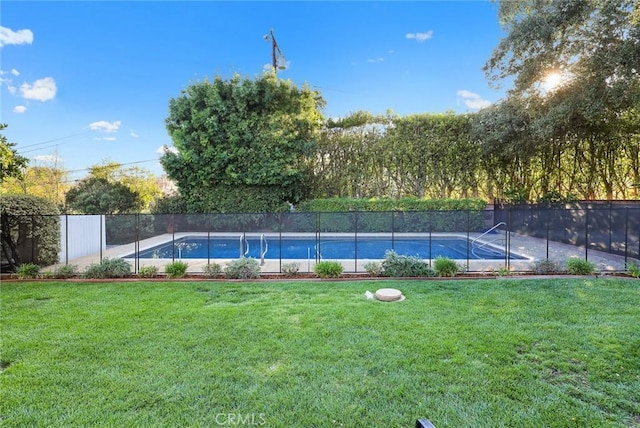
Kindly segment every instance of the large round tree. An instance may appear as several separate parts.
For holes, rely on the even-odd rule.
[[[179,97],[170,100],[166,125],[176,150],[167,150],[161,161],[168,176],[176,182],[190,212],[265,212],[281,210],[289,202],[294,203],[304,198],[310,174],[308,160],[315,152],[315,136],[323,120],[321,112],[323,101],[319,93],[306,86],[299,88],[290,81],[279,80],[272,71],[252,80],[235,75],[227,80],[217,77],[211,82],[207,80],[188,86]]]

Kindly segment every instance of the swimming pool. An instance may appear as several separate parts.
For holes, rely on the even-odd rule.
[[[160,259],[233,259],[242,256],[261,259],[261,249],[265,250],[264,259],[316,259],[316,251],[320,259],[384,259],[386,250],[393,250],[400,255],[415,256],[424,259],[432,259],[440,256],[455,259],[490,260],[505,260],[505,252],[490,246],[472,249],[471,243],[466,238],[441,237],[427,238],[397,238],[392,240],[387,238],[358,237],[357,241],[353,239],[335,238],[323,238],[318,241],[314,238],[282,238],[274,237],[263,239],[256,237],[243,239],[223,237],[196,237],[188,236],[125,256],[125,258]],[[521,257],[511,254],[509,259],[521,259]]]

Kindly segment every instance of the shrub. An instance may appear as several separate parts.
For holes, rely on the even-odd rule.
[[[203,271],[205,276],[211,278],[217,277],[218,275],[222,273],[222,267],[220,264],[213,262],[215,263],[209,263],[203,267]]]
[[[63,265],[56,269],[54,273],[54,277],[56,278],[60,278],[64,279],[73,277],[77,275],[78,270],[77,266],[73,265]]]
[[[252,279],[259,278],[261,271],[259,263],[255,258],[241,258],[240,259],[234,260],[228,263],[225,267],[224,271],[225,277],[232,279]]]
[[[154,266],[142,266],[139,270],[138,275],[139,277],[148,278],[153,278],[157,276],[159,271],[158,267]]]
[[[595,271],[595,265],[587,260],[575,258],[571,258],[566,261],[567,272],[571,274],[578,275],[592,275]]]
[[[532,268],[533,273],[541,275],[547,274],[551,274],[561,272],[561,267],[559,262],[554,260],[546,259],[541,259],[543,260],[538,260],[533,263]]]
[[[28,195],[0,194],[0,215],[2,219],[2,224],[0,236],[1,245],[4,250],[8,250],[3,261],[7,263],[10,271],[17,271],[18,267],[25,263],[32,263],[45,266],[57,263],[60,250],[60,229],[59,210],[54,203],[44,198]]]
[[[297,275],[300,269],[300,264],[295,262],[291,262],[293,263],[286,263],[282,264],[281,269],[282,273],[286,276],[291,277]]]
[[[321,278],[337,278],[342,276],[343,272],[343,267],[341,263],[334,261],[322,261],[317,263],[314,267],[314,272]]]
[[[447,257],[443,257],[439,256],[434,261],[434,269],[437,275],[441,277],[455,277],[459,270],[457,263],[453,260]]]
[[[181,278],[185,276],[187,271],[188,265],[186,262],[179,261],[175,261],[165,265],[165,271],[167,278]]]
[[[634,263],[632,262],[630,262],[628,266],[627,270],[630,275],[635,278],[640,278],[640,267]]]
[[[383,274],[383,270],[382,263],[380,262],[368,262],[363,265],[363,266],[367,273],[373,276],[382,276]]]
[[[40,266],[33,263],[25,263],[20,265],[17,269],[17,274],[19,279],[32,279],[37,278],[40,272]]]
[[[424,261],[417,257],[399,255],[394,251],[389,250],[385,254],[385,259],[382,264],[383,275],[389,277],[431,277],[435,275],[434,271]]]
[[[84,273],[83,277],[91,279],[110,278],[120,278],[128,276],[131,274],[131,265],[123,259],[119,258],[105,258],[99,263],[93,263],[88,266]]]

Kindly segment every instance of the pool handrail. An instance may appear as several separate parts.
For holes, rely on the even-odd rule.
[[[268,250],[268,242],[266,238],[265,234],[262,234],[260,238],[260,253],[261,265],[265,265],[265,255],[267,254]]]

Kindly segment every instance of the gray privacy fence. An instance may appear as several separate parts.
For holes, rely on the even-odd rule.
[[[208,262],[223,263],[231,259],[250,256],[261,260],[262,272],[281,272],[283,263],[298,262],[302,271],[312,270],[314,264],[322,260],[336,260],[342,263],[346,272],[365,272],[364,264],[370,261],[383,259],[386,250],[394,250],[400,254],[422,258],[430,263],[438,256],[453,258],[467,271],[489,271],[507,268],[516,271],[530,270],[533,262],[539,259],[552,259],[562,261],[571,256],[593,261],[600,270],[622,270],[632,261],[640,258],[640,205],[597,204],[579,207],[519,206],[498,207],[480,211],[420,211],[313,213],[297,213],[165,214],[161,215],[141,214],[91,216],[64,215],[60,217],[60,264],[75,264],[81,269],[106,257],[123,257],[131,263],[136,273],[144,265],[163,266],[172,261],[181,259],[189,263],[189,272],[199,273]],[[22,262],[37,261],[38,240],[29,238],[30,217],[20,220]],[[3,245],[2,260],[8,258]]]

